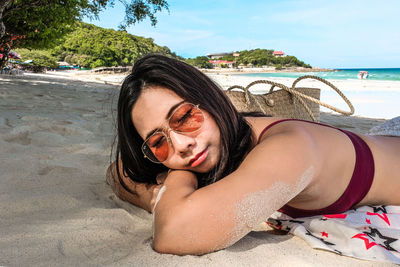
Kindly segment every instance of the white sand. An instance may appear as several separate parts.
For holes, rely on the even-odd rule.
[[[388,266],[392,265],[365,261],[339,256],[329,252],[314,250],[299,238],[286,235],[276,235],[266,232],[252,232],[232,246],[224,250],[202,256],[187,256],[161,255],[151,249],[152,216],[145,211],[116,199],[111,190],[105,183],[105,171],[108,165],[110,148],[114,134],[113,126],[112,101],[114,96],[114,109],[117,99],[117,86],[86,82],[50,75],[38,75],[10,76],[0,75],[0,265],[13,266],[97,265],[182,266],[335,266]],[[337,125],[347,127],[359,132],[364,132],[373,126],[379,124],[381,120],[352,117],[348,118],[325,114],[322,120]]]

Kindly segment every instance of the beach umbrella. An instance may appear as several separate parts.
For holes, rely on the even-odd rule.
[[[8,55],[10,59],[11,58],[16,59],[21,59],[21,57],[18,53],[14,51],[10,51]]]

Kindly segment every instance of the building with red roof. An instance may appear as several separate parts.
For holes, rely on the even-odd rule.
[[[285,56],[284,52],[280,51],[274,51],[273,54],[273,56],[277,57],[281,57]]]

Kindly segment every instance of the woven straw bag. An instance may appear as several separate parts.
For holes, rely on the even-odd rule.
[[[237,85],[229,87],[225,92],[239,112],[261,112],[265,114],[274,116],[307,120],[319,121],[320,115],[319,105],[326,107],[345,115],[350,115],[354,113],[354,107],[339,89],[329,82],[317,76],[306,75],[295,80],[290,88],[282,84],[266,80],[258,80],[251,83],[245,87]],[[296,87],[296,85],[299,81],[307,78],[318,80],[326,84],[332,88],[342,97],[349,107],[350,111],[344,111],[327,104],[320,101],[320,89],[316,88],[300,87]],[[249,90],[249,88],[257,84],[267,84],[272,86],[267,94],[252,94]],[[236,88],[243,91],[231,91]],[[276,88],[281,88],[278,90],[273,90]]]

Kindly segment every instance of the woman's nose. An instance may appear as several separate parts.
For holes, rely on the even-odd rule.
[[[179,133],[173,132],[175,131],[170,131],[170,136],[171,142],[173,146],[176,151],[182,154],[193,148],[196,143],[196,141],[194,137]]]

